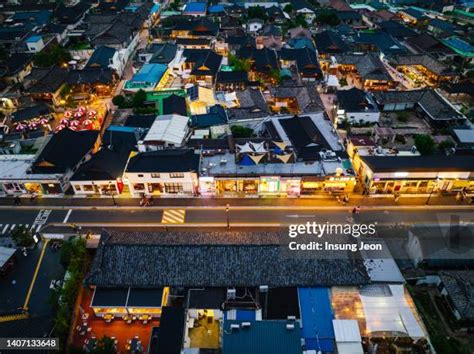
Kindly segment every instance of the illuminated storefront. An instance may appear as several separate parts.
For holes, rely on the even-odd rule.
[[[435,156],[430,156],[397,157],[377,156],[366,156],[360,157],[361,161],[360,173],[369,194],[391,194],[395,193],[406,194],[449,193],[465,192],[466,193],[474,193],[474,162],[472,156]]]
[[[90,307],[91,307],[97,317],[101,317],[105,319],[122,318],[126,320],[132,316],[151,318],[160,316],[162,307],[166,305],[169,291],[168,288],[147,289],[137,288],[102,288],[96,287],[94,292]]]

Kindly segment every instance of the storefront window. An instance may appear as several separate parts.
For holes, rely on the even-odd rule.
[[[83,185],[83,190],[87,192],[92,192],[94,189],[92,185]]]
[[[133,185],[134,190],[143,191],[145,189],[145,185],[142,183],[138,183]]]
[[[273,179],[266,178],[262,178],[260,184],[260,192],[265,193],[275,193],[279,192],[280,182],[278,178],[271,178]]]
[[[258,189],[258,181],[252,180],[244,180],[242,190],[243,192],[252,194],[253,193],[257,193]]]
[[[183,185],[180,183],[166,183],[164,184],[166,193],[172,193],[174,194],[183,192]]]

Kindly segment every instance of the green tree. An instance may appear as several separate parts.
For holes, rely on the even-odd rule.
[[[438,149],[442,151],[444,151],[451,148],[455,147],[455,145],[453,141],[449,139],[443,141],[438,144]]]
[[[248,8],[247,13],[248,19],[252,19],[256,18],[261,19],[265,21],[267,19],[267,15],[265,10],[263,7],[259,6],[252,6]]]
[[[407,122],[409,117],[409,113],[405,111],[398,111],[396,114],[397,120],[401,122]]]
[[[143,106],[146,100],[146,92],[143,90],[141,89],[135,93],[132,98],[132,107],[135,108],[139,108]]]
[[[254,132],[253,129],[246,127],[238,125],[236,125],[231,127],[231,131],[234,138],[248,138],[252,137]]]
[[[282,77],[280,71],[277,69],[272,69],[271,71],[270,69],[269,75],[277,84],[281,84],[282,81]]]
[[[315,20],[319,25],[336,26],[337,26],[340,22],[335,12],[328,10],[323,10],[318,13]]]
[[[14,231],[12,235],[12,238],[17,246],[23,247],[27,247],[32,246],[34,242],[32,233],[24,226],[18,226]]]
[[[91,353],[96,354],[113,354],[117,353],[114,342],[110,337],[104,336],[98,340],[97,345],[95,349],[91,351]]]
[[[283,9],[283,11],[287,13],[287,14],[291,14],[293,11],[293,6],[291,4],[287,4]]]
[[[119,108],[127,108],[127,105],[128,103],[125,97],[121,95],[118,95],[113,97],[112,102],[115,105]]]
[[[171,4],[170,2],[169,9],[173,11],[177,11],[179,10],[181,5],[180,6],[180,1],[178,0],[174,0]]]
[[[435,149],[435,143],[431,136],[426,134],[418,134],[420,135],[415,135],[414,139],[415,145],[418,151],[423,155],[428,155],[433,154],[433,153]]]
[[[250,59],[246,58],[239,58],[234,55],[230,54],[229,57],[229,63],[235,71],[243,71],[248,72],[251,70],[252,66],[252,62]]]
[[[56,65],[61,66],[68,63],[71,59],[71,55],[67,49],[59,45],[55,45],[50,48],[47,48],[36,54],[33,60],[35,65],[39,67],[50,67]]]

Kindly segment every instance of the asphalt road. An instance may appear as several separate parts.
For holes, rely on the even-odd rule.
[[[73,224],[85,226],[159,226],[165,224],[169,226],[221,226],[227,224],[227,219],[232,226],[280,226],[290,224],[311,222],[324,223],[344,223],[351,214],[351,208],[323,208],[318,210],[313,208],[269,208],[231,207],[227,213],[224,207],[202,208],[138,208],[70,209],[45,209],[41,210],[21,209],[0,209],[0,235],[8,224],[7,233],[15,225],[27,225],[36,229],[45,224]],[[377,223],[385,225],[399,224],[412,225],[427,225],[450,224],[453,217],[458,217],[462,224],[474,226],[474,216],[473,209],[464,207],[436,208],[421,207],[417,208],[393,207],[380,207],[366,208],[362,207],[361,213],[355,216],[356,223]]]

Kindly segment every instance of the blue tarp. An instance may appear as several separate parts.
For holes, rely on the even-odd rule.
[[[313,288],[298,288],[302,325],[302,335],[305,340],[306,350],[315,350],[325,352],[332,352],[336,349],[334,343],[335,338],[332,321],[334,317],[331,305],[329,293],[329,289],[324,287],[317,287]]]

